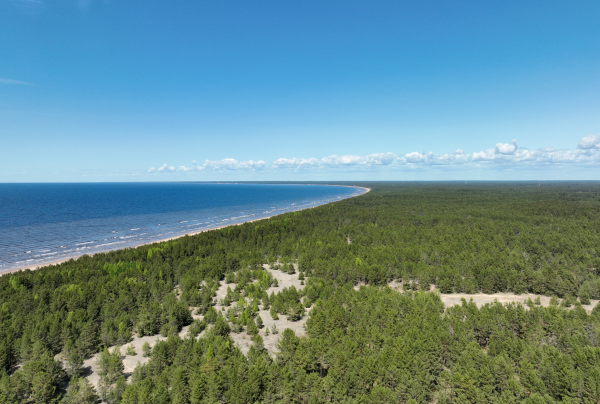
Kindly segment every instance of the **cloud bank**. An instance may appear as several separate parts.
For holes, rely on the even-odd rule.
[[[187,172],[208,171],[233,171],[240,170],[255,171],[264,169],[266,166],[266,162],[262,160],[255,161],[251,160],[245,161],[239,161],[232,158],[227,158],[222,160],[214,161],[207,160],[201,165],[197,165],[196,161],[192,161],[191,166],[186,166],[182,165],[177,168],[173,166],[168,166],[166,163],[158,169],[152,167],[148,169],[148,174],[161,173]]]
[[[559,150],[549,147],[533,150],[519,146],[516,139],[508,143],[499,142],[492,148],[466,154],[461,148],[451,153],[436,154],[431,152],[427,153],[411,152],[401,155],[389,152],[360,155],[332,155],[321,158],[307,157],[284,157],[274,160],[270,165],[262,160],[239,161],[231,158],[214,161],[207,160],[200,166],[194,160],[190,167],[182,166],[176,169],[166,164],[157,169],[153,167],[148,170],[149,174],[160,173],[211,171],[258,171],[262,170],[279,171],[334,170],[397,170],[421,168],[460,169],[513,168],[517,169],[524,168],[533,169],[564,165],[588,167],[600,164],[600,134],[581,138],[575,150]]]

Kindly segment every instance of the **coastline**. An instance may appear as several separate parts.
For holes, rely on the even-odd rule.
[[[268,219],[291,212],[297,212],[322,206],[339,201],[337,200],[320,205],[308,207],[301,209],[292,211],[250,220],[237,223],[233,223],[197,231],[179,235],[159,240],[143,243],[135,246],[125,247],[126,248],[136,248],[141,246],[165,242],[187,236],[191,236],[206,232],[220,229]],[[83,254],[62,259],[42,264],[38,264],[11,269],[6,271],[0,272],[0,276],[1,276],[27,270],[31,270],[31,271],[50,266],[54,266],[72,260],[76,260],[84,255],[93,256],[98,253],[91,253],[93,254]],[[365,187],[333,184],[327,186],[342,186],[366,190],[361,194],[342,199],[343,200],[363,195],[371,191],[371,189]],[[99,253],[103,253],[111,251],[115,251],[120,249],[97,252]]]

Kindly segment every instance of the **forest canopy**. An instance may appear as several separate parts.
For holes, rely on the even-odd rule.
[[[0,276],[0,403],[59,402],[94,402],[96,393],[82,376],[78,363],[99,351],[104,356],[106,391],[100,392],[105,401],[129,403],[364,402],[513,403],[596,402],[600,401],[600,308],[589,314],[580,305],[600,297],[600,184],[594,182],[504,183],[456,183],[381,183],[355,184],[372,188],[370,193],[326,205],[160,243],[88,256],[33,271],[28,270]],[[282,330],[277,355],[273,358],[262,346],[258,337],[246,356],[235,345],[228,334],[237,327],[254,324],[255,305],[270,305],[273,315],[302,315],[302,305],[310,308],[306,336],[300,338],[290,330]],[[490,304],[478,309],[472,302],[445,309],[438,294],[428,292],[433,284],[443,293],[531,293],[560,297],[575,304],[572,308]],[[151,349],[149,363],[137,368],[126,384],[118,359],[104,348],[125,345],[135,336],[159,334],[168,338]],[[303,291],[286,290],[270,297],[266,291],[274,281],[260,268],[275,262],[290,273],[296,268],[307,284]],[[226,298],[234,302],[251,296],[247,310],[230,319],[213,309],[215,290],[224,278],[235,284]],[[177,333],[190,323],[197,332],[188,338],[181,339]],[[403,282],[405,293],[398,293],[385,286],[392,281]],[[191,310],[204,315],[205,323],[192,323]]]

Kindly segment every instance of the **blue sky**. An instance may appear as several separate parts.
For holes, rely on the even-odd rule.
[[[234,1],[0,0],[0,182],[227,180],[445,180],[600,179],[600,2],[596,1],[325,1]]]

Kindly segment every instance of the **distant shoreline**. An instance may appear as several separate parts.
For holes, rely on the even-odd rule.
[[[123,247],[126,248],[135,248],[146,245],[165,242],[187,236],[191,236],[206,232],[220,229],[268,219],[287,213],[303,211],[304,210],[326,205],[334,202],[338,202],[339,200],[335,201],[331,201],[321,205],[308,207],[292,211],[246,221],[219,226],[211,228],[188,233],[163,239],[144,243],[135,246]],[[35,270],[49,266],[53,266],[72,260],[76,260],[86,255],[91,256],[101,253],[119,250],[123,248],[117,248],[119,249],[110,250],[89,254],[83,254],[41,264],[31,265],[0,272],[0,276],[27,270]],[[312,184],[315,185],[340,186],[366,190],[362,193],[342,200],[363,195],[371,191],[371,189],[366,187],[347,185],[329,184]],[[312,185],[310,184],[298,184],[301,185]]]

